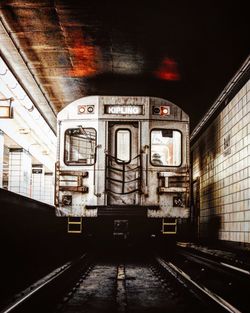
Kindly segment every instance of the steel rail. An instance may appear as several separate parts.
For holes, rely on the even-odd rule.
[[[226,267],[230,268],[234,270],[245,274],[249,276],[250,276],[250,271],[240,268],[224,262],[220,262],[220,264]]]
[[[70,261],[55,270],[34,284],[25,290],[29,289],[33,289],[32,290],[13,303],[9,305],[4,309],[0,312],[1,313],[7,313],[11,312],[28,299],[32,297],[31,296],[35,294],[40,290],[56,279],[72,267],[75,263],[76,262]],[[84,254],[77,260],[80,260],[86,257],[86,254]]]
[[[173,276],[178,279],[181,283],[183,283],[187,282],[197,289],[204,295],[217,304],[228,312],[233,313],[241,313],[241,311],[240,311],[224,299],[215,293],[204,286],[194,281],[188,274],[183,271],[178,267],[172,263],[168,262],[163,259],[159,257],[156,257],[157,262],[166,270]]]
[[[188,258],[190,258],[200,260],[204,263],[210,264],[218,267],[227,268],[228,271],[229,267],[231,270],[239,272],[248,276],[250,276],[250,272],[249,271],[232,265],[224,262],[218,261],[213,260],[209,258],[205,258],[205,257],[194,254],[192,252],[188,251],[179,251],[180,254]]]

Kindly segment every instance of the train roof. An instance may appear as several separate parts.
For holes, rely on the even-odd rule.
[[[88,96],[80,98],[70,103],[65,107],[58,113],[57,118],[59,120],[78,118],[80,119],[83,117],[80,115],[76,116],[76,112],[75,108],[76,108],[82,105],[88,106],[93,105],[97,105],[99,108],[106,105],[112,105],[124,106],[128,105],[133,106],[143,106],[147,108],[155,106],[169,106],[171,109],[171,113],[168,120],[179,120],[189,122],[189,117],[180,107],[168,100],[161,98],[156,97],[140,96],[117,96],[95,95],[92,96]]]

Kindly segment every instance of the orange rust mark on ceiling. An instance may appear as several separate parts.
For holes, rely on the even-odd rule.
[[[176,81],[180,80],[180,75],[178,70],[178,66],[176,62],[172,59],[168,58],[165,58],[159,68],[155,73],[155,76],[163,80]]]
[[[86,77],[94,75],[97,71],[98,63],[98,59],[100,59],[100,53],[98,47],[91,45],[85,43],[82,32],[78,30],[73,30],[69,35],[68,41],[70,41],[68,48],[70,55],[72,64],[72,68],[69,72],[69,75],[73,77]]]
[[[96,47],[80,45],[79,46],[71,47],[69,49],[71,56],[73,68],[69,71],[69,75],[75,77],[81,77],[90,76],[94,75],[97,71],[97,61],[96,63],[97,56],[97,52],[95,48]]]

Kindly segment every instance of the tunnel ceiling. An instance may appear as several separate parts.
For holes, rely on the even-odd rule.
[[[146,1],[99,1],[95,0],[63,1],[8,0],[0,2],[1,20],[8,33],[9,38],[16,48],[27,68],[17,73],[22,80],[28,72],[35,79],[55,114],[72,101],[84,96],[96,94],[115,95],[141,95],[162,97],[174,102],[191,115],[192,126],[195,125],[248,55],[250,46],[248,38],[249,24],[248,11],[228,1],[156,1],[147,3]],[[15,55],[10,54],[5,40],[1,50],[5,57],[15,59]],[[26,87],[29,88],[27,77]]]

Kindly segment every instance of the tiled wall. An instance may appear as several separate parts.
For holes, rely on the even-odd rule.
[[[40,166],[38,166],[32,165],[32,198],[37,200],[39,201],[43,201],[44,185],[44,170],[42,165]]]
[[[22,195],[30,197],[31,195],[30,185],[31,173],[31,158],[30,154],[23,149],[10,149],[9,160],[9,185],[8,189],[13,192],[15,192]]]
[[[192,146],[193,168],[193,182],[200,176],[200,190],[199,194],[200,218],[199,232],[201,238],[218,238],[222,240],[246,243],[250,243],[250,81],[248,81],[232,100],[228,104],[196,141]]]
[[[4,155],[4,134],[0,129],[0,188],[2,188],[3,184],[3,171]]]
[[[43,202],[53,205],[54,203],[54,177],[53,173],[45,173],[44,180],[44,195]]]
[[[2,187],[0,183],[0,188],[3,187],[13,192],[29,197],[33,199],[53,205],[54,203],[54,176],[52,172],[45,173],[44,165],[40,164],[32,164],[32,158],[30,154],[22,148],[7,148],[2,145],[7,150],[6,154],[8,155],[8,165],[4,166],[1,173],[5,179],[2,180],[4,183]],[[0,154],[0,171],[3,161]],[[0,130],[0,144],[2,139]],[[1,174],[0,177],[1,180]]]

